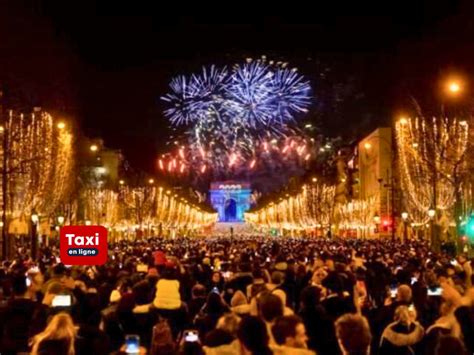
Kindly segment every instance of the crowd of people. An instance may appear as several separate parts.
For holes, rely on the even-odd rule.
[[[229,237],[184,238],[123,241],[109,245],[108,262],[101,266],[71,266],[60,263],[58,246],[43,247],[37,261],[32,260],[27,249],[18,248],[16,258],[3,262],[0,272],[0,354],[164,354],[354,354],[468,354],[474,352],[474,293],[471,262],[466,255],[453,256],[444,252],[435,254],[424,241],[363,240],[359,239],[250,236]]]

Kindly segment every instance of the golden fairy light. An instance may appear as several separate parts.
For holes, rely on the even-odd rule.
[[[192,207],[184,200],[164,192],[163,188],[149,185],[145,187],[135,187],[121,186],[119,200],[122,205],[124,218],[130,224],[137,225],[140,229],[147,225],[162,226],[162,228],[177,228],[196,229],[217,222],[217,214],[205,212],[196,207]]]
[[[468,144],[468,133],[469,128],[467,122],[463,120],[433,117],[432,119],[418,118],[399,120],[396,125],[396,136],[402,187],[406,194],[407,211],[417,223],[425,223],[428,219],[427,212],[436,200],[436,210],[446,211],[453,218],[452,210],[456,196],[456,191],[462,190],[464,185],[467,171],[466,166],[466,155]]]
[[[272,202],[254,212],[246,213],[245,218],[248,222],[258,226],[274,228],[282,228],[292,230],[298,230],[312,228],[318,228],[330,224],[333,215],[335,187],[320,183],[313,179],[313,183],[303,186],[300,192],[293,196],[286,196],[277,201]]]
[[[84,210],[84,216],[85,220],[89,220],[94,225],[104,225],[109,227],[113,227],[118,223],[120,215],[120,209],[118,197],[118,193],[112,190],[96,188],[90,188],[92,189],[87,189],[83,192]]]
[[[338,204],[335,208],[334,221],[340,231],[346,230],[356,231],[359,236],[370,236],[370,228],[374,227],[374,216],[376,215],[377,207],[377,196],[374,196],[366,200],[354,200],[350,202],[342,204]]]
[[[68,194],[74,181],[72,175],[74,166],[73,139],[71,132],[67,130],[66,125],[55,124],[53,117],[44,111],[30,114],[17,114],[11,110],[4,124],[4,137],[7,148],[6,152],[0,152],[6,154],[8,182],[7,189],[9,198],[7,205],[12,218],[16,218],[22,215],[29,215],[33,209],[42,216],[49,216]]]

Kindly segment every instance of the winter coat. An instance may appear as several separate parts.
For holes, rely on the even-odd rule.
[[[408,326],[399,322],[395,322],[388,325],[383,332],[380,343],[380,354],[389,355],[393,354],[394,355],[414,355],[416,352],[416,346],[422,339],[424,335],[424,328],[417,322],[412,323]]]
[[[162,279],[157,282],[156,289],[156,293],[155,298],[153,304],[156,308],[161,309],[166,309],[170,310],[175,309],[179,309],[181,306],[181,298],[179,290],[180,285],[179,281],[175,280]]]

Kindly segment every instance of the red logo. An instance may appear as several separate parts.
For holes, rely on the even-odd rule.
[[[107,240],[107,229],[102,226],[63,226],[60,231],[60,258],[62,263],[68,265],[103,265],[107,260],[108,247]]]

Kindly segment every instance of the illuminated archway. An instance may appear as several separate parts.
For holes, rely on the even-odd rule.
[[[244,222],[244,212],[250,208],[250,199],[251,193],[250,184],[246,183],[231,181],[226,181],[222,182],[215,182],[211,184],[210,195],[211,204],[218,213],[219,218],[219,222]]]

